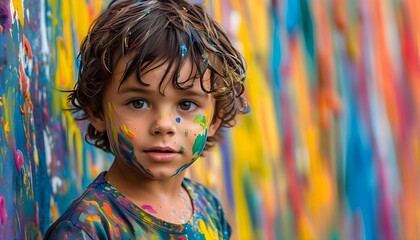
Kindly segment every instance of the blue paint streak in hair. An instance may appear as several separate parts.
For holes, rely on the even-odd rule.
[[[188,50],[185,44],[183,44],[180,46],[181,52],[181,56],[184,57],[187,55]]]

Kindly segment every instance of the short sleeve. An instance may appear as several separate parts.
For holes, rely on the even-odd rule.
[[[45,240],[57,240],[55,239],[65,240],[69,239],[74,240],[89,240],[93,239],[92,237],[87,234],[84,230],[74,225],[72,222],[68,221],[63,221],[58,224],[52,229],[48,231],[46,235],[44,237]]]

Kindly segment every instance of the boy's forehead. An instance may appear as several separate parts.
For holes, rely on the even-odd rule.
[[[200,73],[196,66],[192,63],[191,59],[187,58],[179,68],[179,73],[177,73],[177,64],[173,64],[170,66],[168,60],[163,59],[155,60],[145,66],[138,66],[143,69],[141,69],[141,79],[144,83],[153,85],[157,82],[158,83],[162,82],[161,86],[173,85],[172,82],[176,79],[177,84],[181,87],[185,87],[191,85],[201,85],[200,80],[206,89],[210,90],[210,74],[209,70],[206,70],[201,81],[200,78]],[[113,81],[117,80],[117,85],[123,85],[127,81],[123,79],[124,72],[127,70],[134,60],[132,56],[127,55],[121,57],[118,61],[113,74]],[[128,78],[136,79],[136,69]],[[138,82],[140,85],[140,81],[135,81]]]

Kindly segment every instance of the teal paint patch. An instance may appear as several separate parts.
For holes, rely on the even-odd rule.
[[[207,129],[204,134],[198,135],[196,139],[195,140],[193,147],[192,146],[193,159],[195,159],[201,155],[202,151],[203,151],[206,144],[207,136]]]

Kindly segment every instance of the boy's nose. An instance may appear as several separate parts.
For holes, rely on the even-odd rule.
[[[169,115],[162,114],[162,115],[157,118],[151,129],[151,133],[154,135],[174,135],[176,131],[175,120]]]

